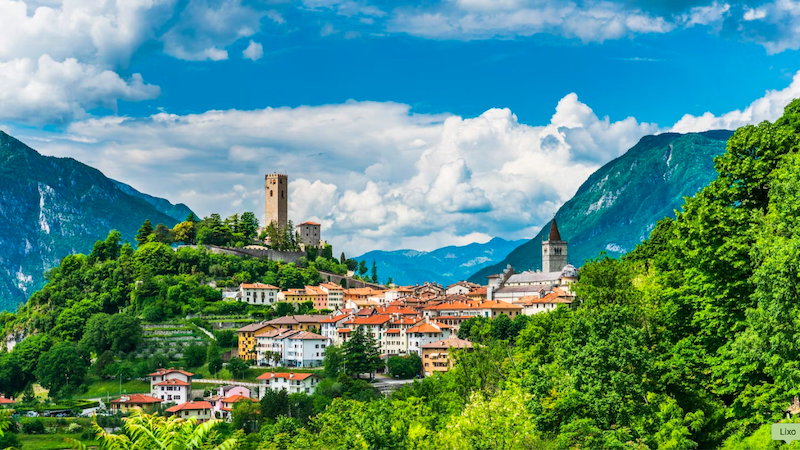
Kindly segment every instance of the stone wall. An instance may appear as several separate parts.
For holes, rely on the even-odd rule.
[[[294,263],[298,263],[301,257],[306,256],[306,253],[301,251],[294,252],[288,251],[279,251],[265,248],[261,249],[221,247],[210,245],[205,245],[206,249],[210,252],[214,253],[238,256],[245,256],[268,259],[275,261],[282,261]],[[185,246],[188,247],[196,248],[196,245]],[[179,249],[184,246],[178,246]]]

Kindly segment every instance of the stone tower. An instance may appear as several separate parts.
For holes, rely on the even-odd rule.
[[[567,242],[561,239],[556,223],[554,218],[551,223],[548,239],[542,242],[542,272],[560,272],[568,264],[567,249]]]
[[[281,230],[287,225],[288,183],[288,175],[273,173],[265,176],[265,218],[264,227],[274,221]]]

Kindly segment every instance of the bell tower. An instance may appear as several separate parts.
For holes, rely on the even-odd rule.
[[[542,272],[560,272],[568,264],[567,249],[567,242],[562,240],[554,218],[551,223],[548,238],[542,242]]]
[[[265,218],[264,227],[274,221],[281,230],[287,225],[288,185],[288,175],[273,173],[265,176]]]

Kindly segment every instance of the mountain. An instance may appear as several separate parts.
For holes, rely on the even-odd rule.
[[[138,229],[146,218],[154,224],[161,223],[171,227],[186,217],[188,209],[183,205],[171,205],[167,201],[139,193],[131,188],[124,189],[97,170],[70,158],[46,157],[0,130],[0,262],[0,310],[14,310],[19,302],[25,302],[29,294],[42,287],[44,283],[44,272],[55,266],[64,255],[90,252],[96,240],[105,238],[111,229],[118,229],[125,239],[132,241]]]
[[[712,159],[725,151],[726,142],[733,132],[724,130],[683,134],[669,133],[644,137],[623,155],[606,164],[590,176],[573,197],[558,210],[555,216],[562,238],[569,242],[568,252],[570,263],[580,266],[587,259],[597,257],[602,250],[613,256],[626,253],[647,237],[657,221],[667,217],[674,217],[674,211],[681,208],[684,197],[693,195],[718,176]],[[487,276],[499,273],[509,264],[517,271],[541,268],[541,242],[549,230],[549,224],[545,224],[537,236],[515,249],[502,262],[480,269],[468,280],[485,284]]]
[[[182,203],[174,204],[163,198],[155,197],[137,190],[129,185],[112,179],[112,180],[120,190],[131,196],[140,198],[148,202],[158,211],[174,219],[178,222],[184,221],[192,211],[189,207]]]
[[[353,259],[367,261],[367,267],[371,267],[371,262],[375,259],[379,276],[382,281],[390,276],[397,285],[422,284],[426,281],[437,282],[446,285],[463,280],[478,269],[504,259],[510,251],[522,244],[526,240],[509,241],[499,238],[495,238],[484,244],[474,243],[464,246],[448,246],[429,252],[411,250],[383,251],[372,251]]]

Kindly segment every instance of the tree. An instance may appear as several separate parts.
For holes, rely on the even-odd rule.
[[[287,415],[289,407],[289,397],[288,392],[284,389],[278,390],[266,389],[260,402],[260,409],[262,421],[266,423],[272,423],[280,416]]]
[[[343,370],[344,358],[343,350],[341,346],[334,345],[330,345],[325,348],[324,368],[323,373],[326,378],[335,378]]]
[[[189,221],[185,221],[180,223],[175,226],[173,230],[175,242],[181,242],[186,245],[194,243],[195,239],[195,224]]]
[[[78,350],[77,346],[68,342],[63,342],[56,345],[40,356],[36,372],[37,379],[41,385],[50,390],[50,396],[54,398],[71,394],[76,388],[82,384],[87,373],[88,368],[86,362]]]
[[[260,414],[259,410],[260,406],[259,402],[249,399],[242,399],[233,404],[231,415],[232,415],[232,420],[231,424],[234,429],[252,432],[254,427],[257,423]]]
[[[208,363],[208,369],[211,374],[214,375],[223,368],[223,360],[220,354],[220,350],[217,342],[212,342],[208,347],[206,354],[206,359]]]
[[[256,235],[259,224],[258,220],[253,212],[244,212],[241,216],[239,224],[239,229],[236,231],[243,234],[245,238],[248,242]]]
[[[340,256],[340,262],[341,264],[345,264],[347,259],[344,252],[342,252]]]
[[[365,260],[363,260],[359,262],[358,268],[358,272],[359,276],[363,277],[368,271]]]
[[[108,323],[111,316],[105,313],[98,313],[90,317],[86,324],[85,330],[80,342],[80,348],[87,352],[92,352],[98,355],[111,348],[111,342],[108,337]]]
[[[372,373],[383,367],[383,363],[380,357],[380,352],[379,347],[370,333],[367,333],[362,326],[358,326],[351,334],[350,338],[342,344],[342,349],[344,353],[344,363],[346,372],[351,375],[355,375],[359,378],[361,373]]]
[[[155,228],[153,232],[156,241],[165,244],[169,244],[173,241],[170,235],[170,230],[166,226],[161,223],[159,223]]]
[[[408,356],[393,356],[388,359],[387,363],[387,367],[391,375],[401,378],[411,378],[422,373],[422,361],[418,354],[412,351]]]
[[[248,363],[240,358],[234,357],[229,360],[226,367],[235,379],[241,379],[246,371],[249,367]]]
[[[102,448],[118,450],[154,450],[171,449],[194,450],[233,450],[239,448],[239,435],[234,435],[225,439],[216,430],[223,422],[219,420],[210,420],[198,425],[196,418],[192,417],[185,419],[174,416],[167,417],[135,413],[123,422],[121,434],[115,434],[109,433],[99,426],[96,417],[93,424],[94,430]],[[73,450],[88,450],[86,445],[74,439],[65,438]]]
[[[194,368],[202,366],[206,361],[207,349],[199,345],[190,345],[183,349],[183,357],[186,366],[190,368]]]
[[[108,321],[107,330],[108,339],[111,343],[111,351],[118,353],[128,353],[134,351],[143,340],[143,331],[139,319],[125,313],[112,315]]]
[[[374,260],[373,260],[371,272],[371,279],[373,283],[378,283],[378,277],[376,261]]]
[[[141,246],[148,242],[149,237],[153,232],[154,230],[151,222],[147,218],[138,231],[135,239],[140,246]]]

